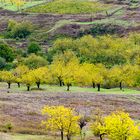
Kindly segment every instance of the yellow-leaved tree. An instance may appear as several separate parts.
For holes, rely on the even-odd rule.
[[[92,80],[96,83],[98,90],[99,91],[100,91],[101,85],[104,81],[104,73],[106,73],[106,69],[104,65],[100,64],[99,64],[95,65],[95,66],[93,70],[94,73],[91,74],[93,74],[92,77],[93,75]]]
[[[110,140],[134,140],[135,136],[138,135],[139,131],[139,129],[137,125],[135,125],[134,121],[130,118],[129,114],[122,111],[116,111],[118,112],[114,112],[109,115],[108,116],[104,118],[104,120],[106,127],[107,135]]]
[[[46,115],[46,120],[42,121],[42,124],[45,125],[47,130],[50,130],[54,132],[60,132],[61,136],[61,140],[64,140],[64,137],[66,134],[67,140],[71,140],[71,137],[75,134],[76,134],[80,132],[80,128],[79,127],[78,122],[80,118],[80,116],[76,115],[75,111],[74,110],[74,109],[63,107],[65,106],[45,106],[42,110],[42,114],[45,115]]]
[[[79,62],[77,58],[74,58],[72,59],[65,65],[64,70],[64,74],[63,79],[64,83],[67,87],[67,91],[71,90],[70,89],[70,86],[72,86],[72,84],[76,82],[75,75],[76,71],[77,72],[79,68]]]
[[[0,74],[1,75],[1,79],[2,81],[7,82],[9,90],[11,87],[11,82],[12,84],[15,80],[15,77],[11,71],[1,71]]]
[[[116,111],[107,116],[103,116],[99,111],[95,116],[93,123],[91,123],[91,130],[95,136],[99,136],[100,138],[100,140],[104,140],[102,139],[107,138],[110,140],[139,140],[140,136],[140,132],[139,127],[137,124],[135,124],[134,120],[131,119],[128,113],[126,113],[122,111]],[[105,134],[105,138],[104,136]]]
[[[35,82],[35,80],[32,74],[32,71],[29,71],[29,72],[23,75],[22,76],[22,83],[26,85],[27,87],[27,91],[30,91],[31,84],[32,86]]]
[[[75,72],[75,76],[76,84],[82,86],[87,86],[92,84],[92,85],[95,89],[95,81],[93,81],[93,78],[94,74],[93,76],[94,72],[94,65],[92,64],[86,63],[82,63],[84,64],[79,65],[79,67],[77,71]]]
[[[24,65],[20,65],[14,69],[13,72],[13,73],[15,77],[15,81],[18,85],[19,88],[20,86],[21,81],[22,83],[22,75],[26,74],[29,70],[30,69],[26,66]]]
[[[106,135],[107,134],[106,129],[105,122],[104,121],[104,117],[102,111],[99,109],[98,108],[95,114],[96,115],[93,115],[92,119],[93,121],[90,126],[90,128],[94,135],[95,136],[100,138],[100,140],[103,140],[105,134]]]
[[[52,78],[54,81],[58,81],[60,86],[62,86],[63,83],[64,69],[65,64],[63,60],[58,59],[54,59],[54,60],[51,65],[50,68],[50,72],[52,76]]]
[[[42,83],[46,83],[49,78],[49,72],[47,71],[49,71],[47,67],[41,67],[36,69],[35,69],[31,71],[31,75],[33,76],[34,82],[36,83],[38,90],[40,88],[40,84]]]

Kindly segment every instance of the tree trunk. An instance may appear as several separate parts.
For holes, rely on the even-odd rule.
[[[100,84],[97,84],[98,91],[100,91]]]
[[[62,86],[62,80],[59,81],[60,87]]]
[[[11,87],[11,83],[8,83],[8,89],[12,88]]]
[[[65,139],[64,138],[64,135],[62,131],[61,133],[61,140]]]
[[[67,91],[71,90],[70,89],[70,84],[67,84]]]
[[[37,87],[39,90],[40,86],[40,82],[36,82]]]
[[[16,83],[18,84],[18,88],[20,88],[20,82]]]
[[[122,82],[120,82],[120,90],[124,89],[122,87]]]
[[[95,83],[93,81],[92,85],[94,89],[95,87]]]
[[[60,87],[63,85],[61,77],[58,77]]]
[[[67,136],[67,140],[71,140],[71,138],[68,134]]]
[[[103,140],[102,135],[100,135],[100,140]]]
[[[30,91],[30,87],[31,86],[27,85],[27,91]]]
[[[62,82],[62,85],[65,86],[65,84],[66,83]]]

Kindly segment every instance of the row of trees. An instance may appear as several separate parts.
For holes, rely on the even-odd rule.
[[[90,126],[90,130],[93,132],[94,136],[96,136],[100,138],[100,140],[106,139],[111,140],[139,140],[140,138],[140,134],[139,125],[134,122],[130,117],[129,114],[122,111],[118,111],[114,112],[107,116],[103,116],[103,114],[98,110],[94,116],[90,118],[88,118],[78,113],[73,109],[64,107],[65,106],[45,106],[42,110],[42,114],[46,116],[46,120],[42,121],[42,124],[46,126],[44,127],[48,130],[50,130],[53,132],[60,132],[61,136],[61,140],[63,140],[65,135],[67,138],[67,140],[71,140],[72,135],[79,135],[80,133],[81,139],[81,140],[85,140],[85,136],[86,134],[85,129],[87,132],[87,126]]]
[[[140,67],[137,65],[131,65],[115,66],[109,69],[107,69],[104,65],[100,64],[94,64],[86,63],[80,64],[78,59],[75,57],[71,57],[71,59],[67,58],[63,59],[56,58],[51,65],[46,66],[37,68],[35,69],[30,69],[26,66],[25,65],[21,65],[14,69],[10,71],[1,71],[0,74],[0,80],[8,83],[8,87],[9,89],[12,83],[17,83],[19,88],[21,83],[25,84],[27,86],[27,90],[29,91],[31,86],[35,84],[36,84],[38,89],[39,89],[41,84],[58,84],[58,82],[60,86],[66,85],[68,91],[70,90],[70,86],[74,85],[79,86],[92,86],[94,89],[97,85],[98,91],[100,91],[101,86],[107,88],[116,87],[120,87],[120,90],[122,90],[123,86],[130,87],[140,87]]]
[[[115,65],[121,65],[129,63],[132,64],[136,64],[140,65],[140,34],[136,33],[131,33],[128,37],[124,37],[122,38],[114,36],[107,35],[95,37],[90,36],[92,35],[87,35],[80,38],[75,39],[69,38],[62,38],[58,39],[54,42],[53,47],[49,48],[48,53],[48,61],[54,60],[53,59],[53,57],[58,54],[64,54],[65,51],[72,51],[77,56],[81,63],[86,62],[97,64],[95,63],[101,63],[105,65],[106,67],[110,68],[114,66]]]
[[[89,35],[76,39],[68,38],[58,39],[54,42],[53,46],[48,49],[45,48],[41,49],[42,48],[39,43],[35,42],[32,43],[32,39],[30,38],[31,39],[29,44],[26,45],[27,49],[21,49],[25,44],[19,48],[14,47],[9,45],[5,42],[0,41],[0,47],[2,51],[0,52],[0,56],[3,60],[0,59],[0,63],[5,61],[9,63],[14,66],[16,60],[18,63],[25,58],[31,53],[35,53],[37,55],[42,57],[48,61],[48,63],[52,63],[54,57],[59,57],[61,54],[61,57],[65,57],[66,54],[71,52],[79,59],[80,63],[82,63],[86,62],[95,64],[100,63],[104,65],[108,68],[110,68],[116,65],[122,65],[130,63],[130,64],[135,65],[140,65],[140,40],[140,34],[132,33],[127,38],[125,37],[121,38],[107,35],[98,37],[93,37]],[[34,29],[37,29],[29,22],[24,22],[18,23],[10,19],[7,30],[5,33],[5,37],[17,39],[21,39],[26,38],[30,36],[31,37]],[[7,66],[2,65],[0,68],[7,68]]]

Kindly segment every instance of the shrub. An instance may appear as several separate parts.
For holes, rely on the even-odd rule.
[[[15,21],[9,21],[7,32],[6,36],[9,37],[18,39],[17,38],[23,39],[21,38],[25,38],[31,34],[33,30],[33,25],[29,22],[24,21],[20,23],[18,23]]]
[[[31,42],[28,46],[28,50],[26,51],[30,54],[31,53],[37,54],[40,50],[41,52],[41,49],[38,43],[34,42]]]
[[[3,69],[5,67],[6,63],[5,59],[1,57],[0,58],[0,69]]]
[[[23,60],[23,63],[29,67],[29,68],[33,69],[45,66],[48,64],[47,60],[40,56],[38,56],[34,54],[31,55]]]
[[[9,131],[11,131],[13,127],[14,126],[10,123],[6,123],[8,124],[5,124],[5,129]]]
[[[8,123],[4,124],[0,126],[0,131],[2,132],[6,132],[4,133],[8,132],[11,132],[13,128],[13,127],[12,123]]]
[[[12,48],[7,44],[3,42],[0,42],[0,57],[4,58],[7,62],[10,62],[14,60],[15,56],[15,54]]]
[[[89,30],[81,31],[79,34],[79,36],[81,36],[85,35],[90,34],[94,36],[104,35],[111,34],[109,35],[117,34],[121,32],[122,32],[122,27],[116,26],[118,25],[106,24],[97,24],[95,25],[91,28]]]

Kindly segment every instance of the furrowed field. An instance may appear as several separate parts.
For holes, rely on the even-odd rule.
[[[89,90],[85,88],[77,88],[73,87],[71,92],[66,92],[65,87],[59,88],[61,87],[49,86],[43,86],[44,90],[40,91],[33,90],[29,92],[25,92],[25,87],[20,87],[23,89],[18,89],[17,85],[14,84],[10,90],[6,89],[6,84],[2,83],[0,86],[1,95],[0,97],[0,101],[1,109],[0,107],[1,118],[0,116],[1,124],[1,130],[4,129],[3,126],[9,123],[13,124],[12,134],[4,134],[8,137],[15,140],[17,139],[30,140],[30,139],[35,140],[39,139],[46,140],[57,138],[58,133],[54,134],[57,136],[53,136],[53,134],[49,134],[41,127],[40,122],[45,118],[41,114],[41,110],[46,104],[51,106],[54,105],[65,105],[66,107],[70,107],[75,108],[79,111],[87,114],[87,116],[93,115],[91,111],[96,112],[96,109],[99,108],[103,111],[105,115],[108,115],[110,112],[118,110],[124,110],[130,113],[130,116],[138,122],[140,118],[139,110],[140,104],[140,97],[139,93],[134,90],[128,90],[126,89],[120,93],[119,90],[120,89],[106,90],[106,93],[102,92],[97,94],[96,90]],[[86,140],[93,138],[92,132],[86,132]],[[41,134],[45,136],[36,136],[37,134]],[[58,92],[54,90],[59,89]],[[21,134],[14,134],[19,133]]]
[[[140,140],[140,0],[45,0],[1,0],[0,3],[0,140],[85,140]]]

